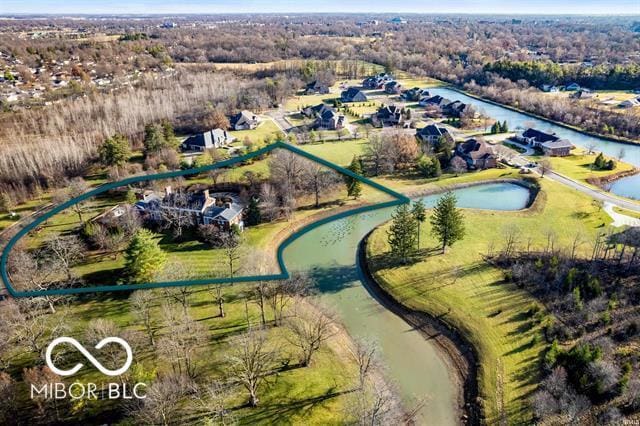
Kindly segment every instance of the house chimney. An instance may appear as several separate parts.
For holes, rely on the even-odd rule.
[[[168,195],[172,194],[172,187],[170,186],[166,186],[165,189],[165,196],[170,196]]]

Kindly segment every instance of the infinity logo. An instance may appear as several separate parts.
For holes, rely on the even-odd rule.
[[[56,374],[63,376],[69,376],[75,374],[83,367],[82,363],[76,364],[73,368],[66,370],[58,369],[53,363],[51,357],[53,349],[60,344],[65,343],[70,344],[83,354],[84,357],[102,373],[109,376],[117,376],[122,374],[127,371],[131,364],[133,357],[130,345],[124,339],[117,337],[108,337],[100,341],[95,347],[98,350],[110,343],[117,343],[125,349],[127,356],[125,364],[120,368],[116,370],[111,370],[106,368],[88,351],[74,338],[64,336],[54,339],[49,345],[46,351],[45,358],[47,366]]]

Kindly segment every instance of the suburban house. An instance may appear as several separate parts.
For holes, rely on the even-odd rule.
[[[577,83],[573,82],[571,83],[565,87],[565,90],[568,91],[575,91],[580,90],[580,87]]]
[[[393,78],[391,75],[384,73],[380,73],[380,74],[373,76],[368,77],[364,79],[362,84],[364,89],[382,89],[385,84],[393,80]]]
[[[229,230],[231,226],[236,225],[242,230],[244,226],[242,218],[243,208],[237,201],[234,194],[226,193],[211,195],[208,189],[196,192],[174,191],[168,185],[162,197],[154,193],[146,196],[146,201],[142,198],[134,205],[142,216],[154,221],[160,222],[167,216],[181,216],[192,225],[207,224],[214,224]]]
[[[435,124],[430,124],[416,131],[416,136],[419,141],[423,143],[428,144],[432,146],[438,144],[443,140],[453,141],[453,137],[445,127],[440,127]]]
[[[558,87],[554,85],[551,85],[545,84],[541,86],[541,89],[545,92],[555,93],[560,91]]]
[[[326,107],[319,113],[316,119],[314,127],[318,129],[331,130],[338,130],[344,127],[344,115],[339,114],[332,108]]]
[[[568,140],[564,139],[558,139],[558,140],[546,142],[540,145],[540,149],[541,148],[545,155],[552,156],[556,156],[561,157],[570,155],[571,151],[574,147]]]
[[[557,156],[567,156],[574,147],[568,140],[559,138],[555,133],[546,133],[530,127],[520,134],[515,136],[515,139],[520,142],[542,150],[546,155]]]
[[[302,110],[302,114],[308,117],[316,119],[314,125],[315,128],[323,130],[338,130],[344,127],[344,115],[339,114],[335,109],[330,107],[322,103],[311,107],[307,107]]]
[[[307,117],[314,118],[318,116],[323,110],[329,108],[326,104],[322,103],[321,103],[314,106],[310,106],[304,107],[301,111],[303,115]]]
[[[493,168],[497,167],[497,157],[494,152],[492,147],[484,141],[473,138],[465,141],[456,146],[455,157],[459,157],[465,161],[468,169],[472,170],[481,169]]]
[[[95,223],[102,224],[100,225],[110,226],[116,222],[127,213],[131,210],[131,206],[126,204],[118,204],[114,206],[109,207],[99,214],[90,220],[90,222]]]
[[[591,90],[582,88],[584,89],[582,89],[578,90],[574,93],[570,95],[571,98],[576,99],[591,99],[595,97],[595,95]]]
[[[185,140],[181,144],[182,149],[186,151],[204,151],[208,149],[219,148],[227,145],[235,139],[225,130],[218,128],[199,134],[190,136]]]
[[[341,102],[364,102],[368,100],[366,96],[359,88],[351,87],[341,93]]]
[[[372,123],[376,126],[380,127],[385,126],[396,126],[402,124],[404,121],[404,116],[402,108],[395,105],[381,106],[376,113],[371,117]]]
[[[385,93],[390,94],[400,94],[402,90],[402,87],[400,83],[394,80],[389,82],[384,85],[384,89]]]
[[[316,80],[317,81],[313,81],[306,85],[305,92],[305,94],[309,95],[314,94],[329,94],[330,92],[329,86],[320,82]]]
[[[442,109],[442,112],[446,115],[459,118],[466,112],[473,112],[473,116],[475,117],[478,115],[477,113],[470,104],[466,104],[457,100],[445,105]]]
[[[246,130],[255,129],[259,122],[258,117],[254,114],[247,110],[243,110],[231,118],[230,123],[233,130]]]
[[[435,106],[441,109],[442,109],[447,105],[452,103],[451,100],[450,100],[439,95],[436,95],[422,100],[422,104],[424,104],[420,106]]]
[[[421,89],[417,87],[413,88],[405,91],[402,95],[402,96],[405,100],[413,102],[420,101],[420,100],[429,96],[429,92],[425,89]]]
[[[624,108],[630,108],[640,106],[640,98],[634,98],[632,99],[626,100],[620,103],[619,106],[619,107]]]

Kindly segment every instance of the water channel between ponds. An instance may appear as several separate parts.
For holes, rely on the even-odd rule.
[[[439,95],[451,100],[457,100],[474,105],[480,111],[486,115],[501,122],[506,120],[510,129],[534,127],[543,131],[556,133],[560,137],[567,139],[576,146],[586,148],[593,145],[596,151],[600,151],[609,156],[617,158],[622,150],[624,151],[623,161],[640,168],[640,144],[635,145],[627,144],[589,135],[543,120],[497,105],[477,99],[451,89],[438,87],[428,89],[430,94]],[[640,175],[636,175],[617,180],[611,187],[611,193],[625,197],[640,200]]]
[[[456,402],[458,391],[454,373],[450,371],[438,347],[385,308],[368,293],[359,278],[356,263],[356,253],[359,242],[372,229],[388,220],[392,212],[391,208],[378,211],[363,213],[325,224],[300,237],[285,250],[284,255],[287,266],[293,271],[305,271],[310,274],[320,292],[320,300],[335,310],[340,320],[353,337],[371,339],[380,344],[382,357],[388,369],[388,375],[396,384],[404,401],[409,404],[423,398],[427,400],[417,419],[418,424],[439,425],[458,425]],[[525,208],[529,199],[529,189],[510,183],[490,183],[455,190],[459,207],[498,210],[519,210]],[[441,195],[432,195],[421,198],[431,207]]]

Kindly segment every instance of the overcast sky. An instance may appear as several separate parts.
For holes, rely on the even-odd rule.
[[[195,1],[151,0],[0,0],[0,14],[26,13],[45,14],[67,13],[116,14],[223,13],[301,13],[309,12],[344,13],[370,12],[389,13],[476,13],[499,14],[640,14],[640,0],[483,0],[455,0],[446,2],[439,0],[324,0],[320,1],[288,0],[203,0]]]

